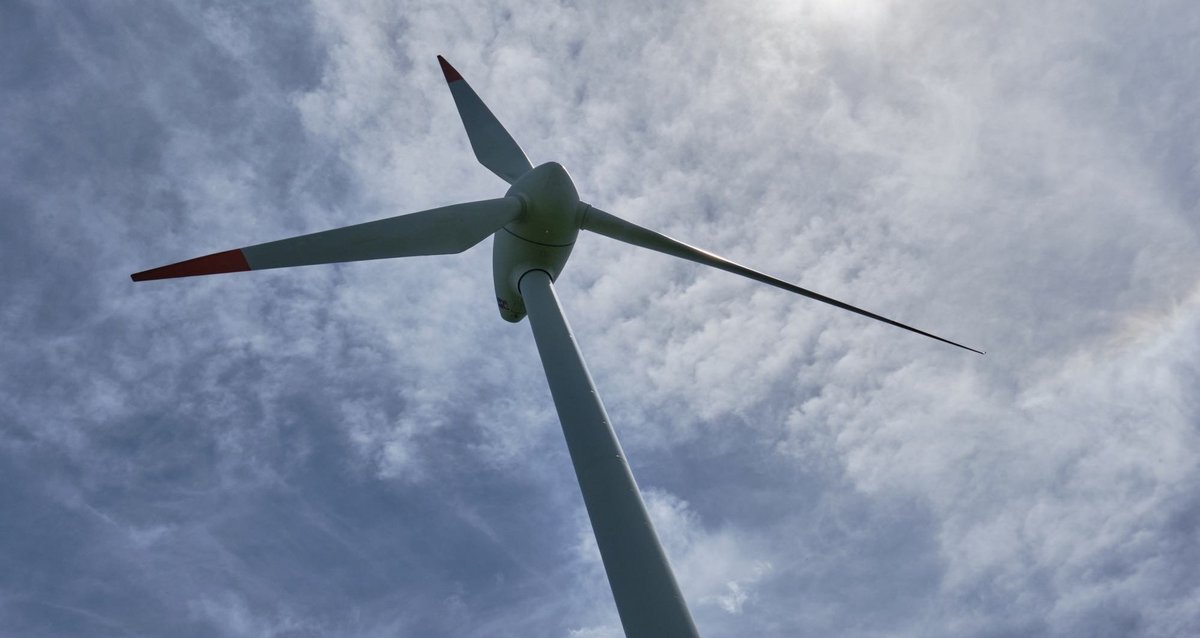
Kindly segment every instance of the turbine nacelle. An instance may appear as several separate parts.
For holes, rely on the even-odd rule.
[[[525,305],[519,289],[520,277],[532,270],[546,271],[552,279],[557,279],[571,252],[580,228],[582,211],[577,190],[565,168],[555,162],[547,162],[521,175],[512,185],[505,196],[521,201],[522,211],[516,218],[495,234],[493,250],[493,264],[495,291],[500,314],[507,321],[518,322],[526,315]]]

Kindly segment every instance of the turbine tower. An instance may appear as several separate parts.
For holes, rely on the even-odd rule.
[[[132,274],[134,282],[243,271],[390,258],[460,253],[492,235],[494,284],[500,316],[515,323],[528,316],[624,632],[631,638],[666,638],[699,636],[645,508],[633,476],[555,292],[555,285],[581,229],[749,278],[976,353],[982,352],[765,274],[632,223],[581,201],[568,172],[554,161],[533,167],[523,151],[466,81],[443,57],[437,57],[478,161],[511,185],[503,197],[453,205],[212,254]]]

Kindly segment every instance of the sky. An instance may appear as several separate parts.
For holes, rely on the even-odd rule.
[[[613,637],[622,635],[529,328],[502,321],[493,302],[489,240],[461,254],[132,284],[129,273],[212,252],[503,193],[507,185],[475,162],[434,56],[446,55],[537,163],[562,162],[586,201],[617,215],[820,292],[989,352],[976,355],[718,271],[583,233],[557,287],[702,636],[1179,636],[1200,634],[1200,59],[1200,6],[1193,1],[848,0],[641,2],[170,1],[7,2],[0,4],[0,544],[0,636],[510,636]]]

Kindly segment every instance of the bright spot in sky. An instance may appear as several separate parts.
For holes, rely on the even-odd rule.
[[[872,30],[878,26],[889,11],[892,3],[885,0],[778,0],[769,5],[770,10],[775,13],[777,18],[788,20],[803,20],[809,23],[827,24],[832,27],[847,27]]]

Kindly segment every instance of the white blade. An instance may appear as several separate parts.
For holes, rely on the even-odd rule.
[[[981,354],[985,353],[977,350],[811,291],[751,269],[719,256],[642,227],[585,204],[580,204],[584,207],[581,228],[631,244],[720,269],[786,290],[873,319],[952,345]]]
[[[508,132],[464,79],[440,54],[438,59],[475,154],[480,163],[510,184],[532,168],[524,152]]]
[[[517,217],[523,208],[521,203],[515,196],[459,204],[221,252],[133,274],[131,279],[138,281],[297,266],[415,256],[459,253],[475,245]]]

